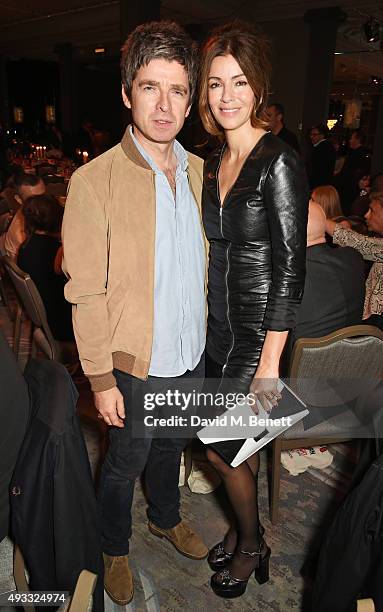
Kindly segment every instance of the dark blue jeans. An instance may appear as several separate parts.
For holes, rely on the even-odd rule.
[[[98,496],[103,529],[102,540],[104,553],[113,556],[121,556],[129,553],[129,541],[132,531],[132,521],[131,510],[136,479],[145,470],[145,487],[148,500],[148,519],[160,528],[169,529],[175,527],[181,520],[179,512],[180,496],[178,485],[181,455],[189,439],[153,437],[153,432],[148,432],[146,437],[135,437],[134,432],[134,421],[143,420],[145,414],[142,403],[142,394],[158,390],[159,383],[164,393],[171,380],[171,387],[178,380],[203,378],[205,373],[204,355],[195,369],[187,372],[176,379],[161,379],[149,377],[147,381],[139,381],[128,374],[117,370],[113,372],[116,378],[118,387],[124,398],[125,410],[125,428],[111,427],[109,431],[109,448],[102,469]],[[149,413],[155,417],[162,415],[157,408]]]

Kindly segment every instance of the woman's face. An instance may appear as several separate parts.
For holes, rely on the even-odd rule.
[[[208,100],[211,111],[216,121],[225,131],[238,129],[243,126],[251,123],[251,116],[255,102],[255,96],[243,72],[238,63],[232,55],[216,56],[211,64],[208,80]]]
[[[365,216],[367,223],[368,229],[373,232],[380,234],[383,234],[383,206],[379,200],[372,200],[370,203],[369,209]]]

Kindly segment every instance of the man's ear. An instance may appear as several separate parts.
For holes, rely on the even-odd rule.
[[[122,88],[121,90],[123,102],[125,106],[129,109],[131,109],[131,103],[125,91],[124,85],[122,83]]]

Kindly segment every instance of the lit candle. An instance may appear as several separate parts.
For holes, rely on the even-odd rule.
[[[43,147],[43,156],[45,159],[46,155],[46,148],[48,147],[44,146]]]
[[[87,151],[83,151],[82,154],[83,162],[84,164],[87,163],[88,159],[88,153]]]

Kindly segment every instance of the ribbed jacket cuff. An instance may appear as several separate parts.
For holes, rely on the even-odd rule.
[[[89,380],[91,387],[93,392],[105,391],[117,386],[116,384],[116,380],[112,372],[107,373],[99,375],[86,375]]]

